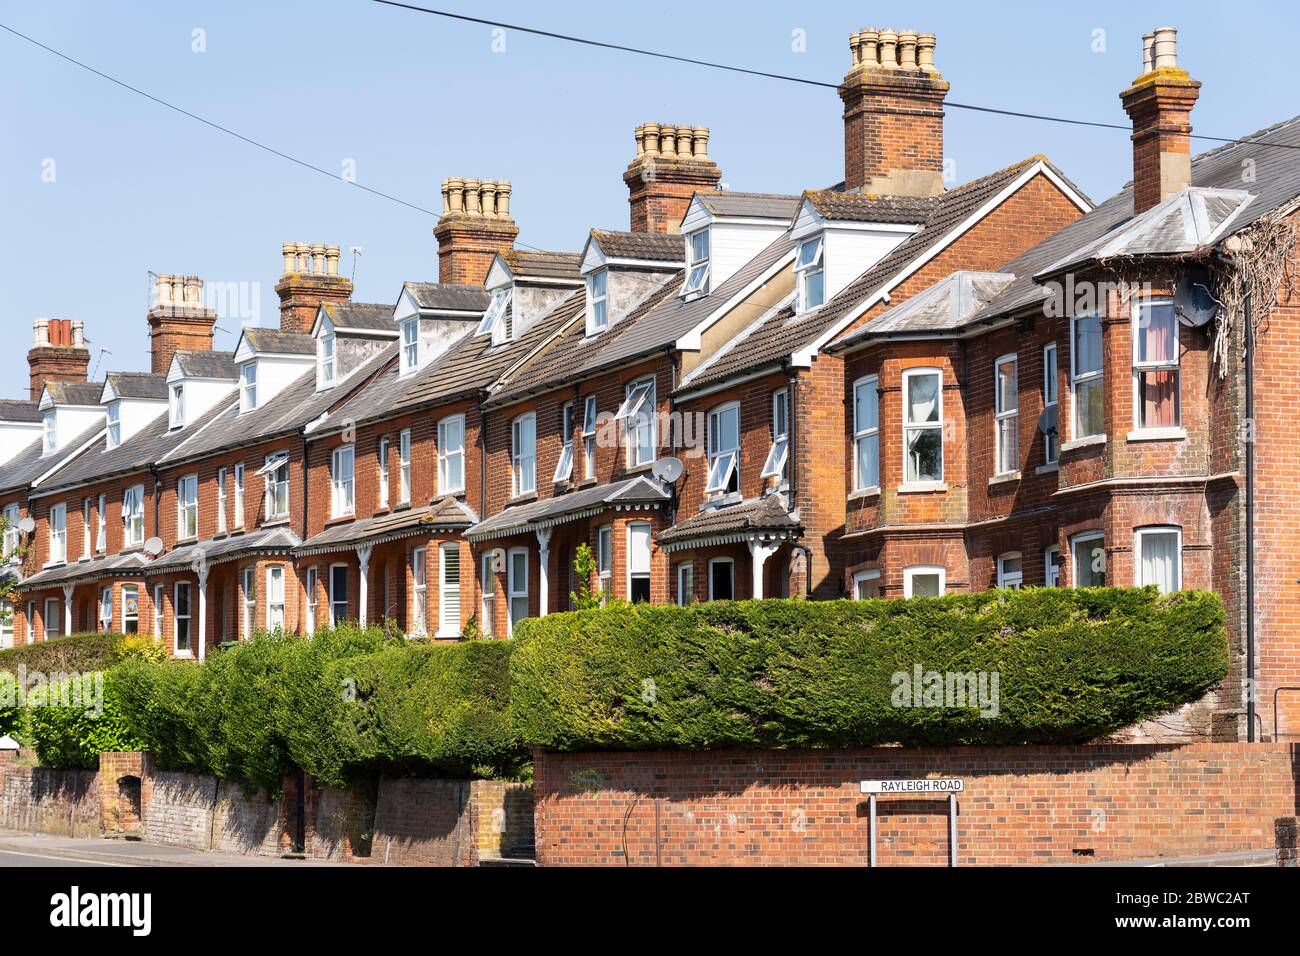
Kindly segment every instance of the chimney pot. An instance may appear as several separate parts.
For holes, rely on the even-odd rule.
[[[471,216],[481,216],[480,195],[481,181],[476,179],[464,179],[465,213]]]
[[[296,263],[295,260],[296,248],[295,243],[282,243],[283,267],[283,273],[288,274],[294,272]]]
[[[901,69],[912,70],[917,69],[917,34],[913,31],[904,31],[899,34],[899,64]]]
[[[72,347],[78,349],[85,349],[84,328],[84,322],[81,320],[73,320],[71,323],[72,343]]]
[[[1154,32],[1153,49],[1153,61],[1155,69],[1170,68],[1177,68],[1177,31],[1174,27],[1157,27]]]
[[[695,127],[693,131],[694,151],[694,157],[698,160],[708,160],[707,146],[710,133],[708,127]]]
[[[62,319],[53,320],[42,317],[33,321],[34,345],[28,352],[29,372],[29,394],[32,400],[38,400],[48,382],[86,382],[89,365],[89,354],[84,345],[84,327],[81,322]]]
[[[482,194],[481,203],[484,216],[488,218],[496,218],[497,212],[497,182],[489,180],[484,180],[482,184]]]
[[[917,54],[918,68],[927,73],[935,72],[934,63],[934,52],[936,44],[936,36],[932,33],[926,33],[918,35],[917,46]]]
[[[1192,127],[1190,114],[1198,98],[1200,85],[1178,66],[1175,27],[1160,27],[1143,37],[1144,72],[1120,97],[1132,122],[1133,164],[1133,212],[1138,215],[1186,188],[1191,181],[1190,138]]]
[[[879,36],[879,58],[880,66],[885,69],[896,69],[898,65],[897,55],[898,35],[894,30],[883,30]]]
[[[660,150],[660,128],[658,124],[654,123],[648,123],[644,125],[645,145],[645,153],[653,155],[658,154]]]
[[[445,181],[445,185],[448,190],[448,193],[450,202],[449,213],[453,215],[461,214],[464,210],[464,182],[456,178],[452,178]]]
[[[1154,33],[1148,33],[1143,36],[1142,52],[1143,56],[1143,74],[1149,73],[1154,67],[1153,44],[1154,46]]]
[[[340,255],[340,247],[337,245],[326,245],[327,274],[333,276],[338,276],[338,267]]]
[[[879,66],[879,48],[880,32],[875,29],[864,29],[858,34],[860,43],[859,52],[859,65],[870,69]]]
[[[48,347],[50,343],[49,322],[49,318],[38,318],[33,322],[34,334],[34,343],[35,347]]]
[[[631,231],[665,234],[678,233],[681,220],[695,191],[716,191],[722,174],[708,154],[709,128],[684,124],[646,123],[636,128],[637,154],[622,176],[629,191]]]

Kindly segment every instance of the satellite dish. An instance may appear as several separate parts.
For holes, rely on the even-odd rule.
[[[681,460],[675,457],[658,458],[652,465],[652,474],[659,480],[669,484],[675,483],[681,476],[684,470],[684,466]]]
[[[1211,280],[1207,271],[1201,268],[1192,268],[1186,272],[1175,293],[1174,300],[1175,311],[1184,323],[1193,327],[1202,327],[1214,319],[1218,312],[1219,304],[1212,292]]]
[[[164,548],[164,544],[161,538],[155,536],[146,540],[143,547],[145,552],[151,555],[155,556],[161,553]]]
[[[19,521],[18,528],[23,534],[29,534],[33,532],[37,526],[34,518],[30,516],[26,516]]]

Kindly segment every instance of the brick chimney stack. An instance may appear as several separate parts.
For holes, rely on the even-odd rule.
[[[151,370],[154,374],[166,374],[175,353],[182,350],[212,350],[216,311],[203,305],[203,280],[196,276],[174,275],[157,275],[155,281],[154,300],[147,315],[150,336]]]
[[[352,281],[338,274],[340,247],[336,245],[284,243],[282,249],[284,271],[275,288],[280,300],[280,329],[287,332],[310,333],[320,305],[324,301],[347,302],[353,293]]]
[[[1143,37],[1143,73],[1120,95],[1124,108],[1132,120],[1134,215],[1138,214],[1191,185],[1190,114],[1199,96],[1200,82],[1192,79],[1186,70],[1178,66],[1176,28],[1161,27]]]
[[[483,285],[496,254],[512,249],[519,230],[511,216],[509,207],[512,185],[507,181],[448,178],[442,184],[443,212],[433,232],[439,246],[439,281],[444,284]]]
[[[83,322],[75,320],[38,318],[34,322],[34,344],[28,354],[30,373],[30,396],[32,400],[39,400],[47,382],[83,382],[87,380],[90,358],[89,350],[85,347]]]
[[[707,154],[709,128],[652,123],[645,123],[635,129],[636,155],[622,176],[629,190],[631,231],[644,233],[673,234],[680,233],[680,223],[695,192],[718,190],[722,171]]]
[[[838,91],[844,105],[845,156],[845,189],[873,194],[905,196],[935,196],[943,193],[943,104],[950,87],[934,66],[935,35],[909,31],[863,29],[850,37],[852,64]]]

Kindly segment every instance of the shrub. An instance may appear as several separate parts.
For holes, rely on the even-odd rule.
[[[110,666],[114,660],[114,648],[122,638],[120,634],[88,633],[57,638],[46,641],[0,650],[0,670],[16,672],[21,664],[29,673],[39,671],[48,674],[63,672],[88,672]]]
[[[142,746],[121,708],[120,688],[114,671],[109,670],[46,685],[34,692],[35,706],[29,707],[26,731],[42,765],[58,769],[97,769],[100,752],[140,750]]]
[[[513,719],[519,736],[530,745],[559,749],[700,749],[709,748],[1056,743],[1089,741],[1196,699],[1226,675],[1228,657],[1222,605],[1217,595],[1189,591],[1163,597],[1151,589],[1029,589],[911,600],[720,602],[679,607],[623,605],[524,622],[511,665]],[[926,672],[997,673],[999,712],[989,717],[972,708],[894,707],[895,674],[911,675],[916,664]]]

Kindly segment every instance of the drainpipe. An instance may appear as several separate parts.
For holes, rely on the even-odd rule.
[[[308,457],[309,441],[305,432],[302,439],[302,520],[301,527],[302,531],[301,536],[303,541],[307,539],[309,531],[309,500]]]
[[[1253,366],[1254,360],[1251,295],[1248,288],[1244,299],[1245,369],[1245,419],[1252,424],[1251,440],[1245,443],[1246,567],[1246,643],[1247,709],[1247,742],[1255,742],[1255,697],[1256,693],[1255,670],[1254,503],[1254,436]],[[1273,727],[1273,737],[1277,740],[1277,728]]]

